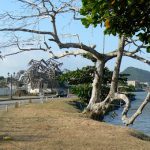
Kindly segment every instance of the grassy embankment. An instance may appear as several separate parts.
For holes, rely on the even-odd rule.
[[[0,112],[0,150],[62,150],[134,150],[132,149],[139,150],[145,149],[146,150],[150,149],[150,142],[148,138],[130,129],[123,127],[119,127],[96,121],[87,118],[81,114],[79,110],[74,107],[72,100],[55,100],[57,101],[52,101],[42,104],[29,104],[15,109],[11,109],[7,112]],[[141,140],[142,137],[146,140]]]

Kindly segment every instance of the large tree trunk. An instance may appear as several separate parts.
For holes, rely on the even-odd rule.
[[[113,72],[111,84],[110,89],[110,91],[108,95],[104,101],[100,102],[98,102],[94,99],[91,100],[89,104],[90,105],[89,110],[90,110],[90,114],[91,118],[98,119],[103,119],[104,115],[108,112],[111,105],[111,103],[114,99],[125,98],[123,97],[127,98],[121,94],[122,95],[117,94],[116,91],[117,93],[118,80],[120,68],[123,54],[125,43],[125,36],[122,36],[119,41],[118,53],[117,55],[115,67]],[[95,87],[93,83],[93,87],[94,89],[92,90],[98,90],[96,86]],[[99,91],[98,91],[94,93],[99,93]],[[98,81],[97,79],[96,81]],[[94,98],[94,95],[93,96]]]
[[[106,103],[108,102],[109,104],[116,95],[115,94],[117,91],[118,85],[118,81],[120,70],[121,63],[123,55],[125,43],[125,37],[123,34],[119,40],[118,52],[117,55],[114,69],[111,82],[110,90],[108,95],[104,101]]]
[[[118,92],[117,91],[118,85],[118,81],[120,70],[121,63],[124,50],[125,42],[125,36],[122,36],[119,41],[118,53],[117,54],[116,62],[113,73],[111,83],[110,90],[110,94]]]
[[[125,94],[121,94],[117,93],[118,81],[118,80],[120,69],[121,62],[123,54],[125,43],[125,38],[123,35],[120,39],[119,45],[118,52],[116,60],[116,62],[114,70],[112,77],[111,85],[110,87],[110,91],[108,95],[105,100],[99,103],[93,103],[93,105],[91,105],[90,112],[90,117],[94,119],[102,120],[106,113],[108,112],[112,102],[116,100],[120,100],[124,101],[125,105],[125,106],[122,113],[122,120],[125,125],[128,125],[133,124],[133,123],[137,117],[141,114],[144,108],[150,101],[150,93],[149,91],[145,99],[137,109],[135,113],[130,117],[127,116],[129,108],[130,108],[130,101],[126,95]]]
[[[92,85],[92,92],[91,97],[89,103],[87,107],[88,110],[90,110],[91,106],[96,103],[101,102],[100,96],[101,96],[102,81],[104,69],[105,63],[104,61],[97,61],[96,65],[96,69],[93,82]]]

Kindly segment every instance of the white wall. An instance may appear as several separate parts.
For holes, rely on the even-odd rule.
[[[6,95],[10,95],[10,88],[0,88],[0,94],[1,96]],[[14,90],[13,88],[12,93],[15,93],[15,89]]]

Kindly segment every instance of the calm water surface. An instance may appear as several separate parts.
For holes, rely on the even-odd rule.
[[[146,134],[150,135],[150,103],[148,103],[146,107],[144,109],[142,114],[135,120],[134,124],[129,126],[130,127],[143,132]],[[135,93],[136,95],[136,100],[131,103],[131,108],[128,114],[128,116],[131,116],[136,110],[142,102],[143,100],[147,94],[146,92],[137,92]],[[110,123],[112,124],[119,125],[123,125],[123,124],[121,120],[121,116],[122,108],[119,109],[114,112],[118,115],[113,119],[111,116],[111,114],[105,117],[105,121]]]

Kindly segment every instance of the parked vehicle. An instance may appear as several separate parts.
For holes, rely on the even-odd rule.
[[[67,97],[67,95],[66,91],[58,91],[56,95],[58,97]]]

